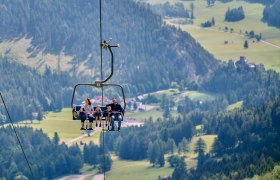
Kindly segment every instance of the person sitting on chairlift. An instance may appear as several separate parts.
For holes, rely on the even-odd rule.
[[[99,121],[99,127],[101,127],[102,113],[102,111],[100,105],[97,105],[95,111],[94,110],[94,115],[96,122],[96,127],[98,127],[98,119]]]
[[[88,119],[89,121],[89,127],[86,128],[89,130],[93,130],[92,127],[93,119],[94,121],[93,112],[94,110],[91,102],[89,98],[88,97],[85,101],[85,102],[81,107],[79,115],[80,115],[81,123],[81,130],[85,130],[84,125],[85,120]]]
[[[110,107],[108,104],[107,109],[104,113],[106,123],[106,127],[108,124],[108,130],[110,130],[109,127],[112,121],[112,112],[111,105]]]
[[[122,118],[123,116],[124,111],[120,104],[119,105],[116,99],[117,98],[113,98],[112,101],[112,103],[107,105],[107,106],[111,106],[112,112],[112,126],[111,130],[114,131],[114,121],[117,120],[118,122],[118,131],[120,131]]]

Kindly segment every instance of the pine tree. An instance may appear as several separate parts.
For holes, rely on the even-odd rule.
[[[176,149],[176,145],[174,139],[168,139],[167,144],[168,149],[171,154],[173,154],[174,153]]]
[[[211,22],[212,26],[215,25],[215,19],[216,18],[212,17]]]
[[[181,142],[182,146],[182,151],[185,153],[189,152],[188,142],[186,138],[183,138]]]
[[[104,162],[104,157],[103,155],[99,155],[98,158],[98,165],[99,163],[98,168],[99,172],[104,172],[105,170],[105,172],[110,170],[112,166],[112,160],[110,155],[109,154],[105,154],[105,165]]]
[[[246,39],[244,43],[244,47],[246,50],[249,46],[248,41]]]
[[[41,110],[40,111],[39,109],[37,118],[39,121],[40,124],[41,122],[41,121],[43,118],[43,114]]]
[[[206,159],[203,151],[201,151],[198,153],[197,164],[197,169],[200,169],[202,166],[205,160]]]
[[[159,157],[158,162],[159,160],[158,164],[161,166],[159,167],[163,167],[165,164],[164,154],[162,150],[161,151],[159,154]]]
[[[178,161],[172,174],[172,180],[176,180],[187,179],[187,167],[186,163],[184,159],[184,157],[181,157]]]
[[[149,142],[148,148],[147,152],[148,158],[151,164],[154,166],[156,162],[156,155],[154,150],[154,146],[152,142]]]
[[[138,106],[136,102],[134,102],[133,107],[134,110],[137,110]]]
[[[53,141],[55,145],[58,145],[60,140],[57,132],[55,132],[54,135]]]
[[[211,4],[211,0],[207,0],[207,6],[210,6]]]
[[[194,152],[197,153],[204,153],[205,151],[206,145],[205,141],[201,138],[199,138],[195,145],[195,147]]]
[[[165,106],[167,107],[164,108],[163,117],[168,118],[170,115],[170,111],[169,107]]]
[[[192,1],[190,5],[191,13],[191,19],[194,19],[194,3]]]

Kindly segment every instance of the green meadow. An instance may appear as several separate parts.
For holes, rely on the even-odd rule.
[[[128,180],[133,179],[138,180],[142,179],[153,180],[158,178],[158,176],[164,177],[165,176],[171,175],[173,171],[173,168],[170,168],[168,163],[166,162],[164,167],[152,167],[152,166],[147,160],[139,161],[132,161],[120,160],[115,156],[111,157],[114,161],[112,168],[110,172],[106,174],[106,179],[126,179]]]
[[[174,23],[175,18],[168,19],[164,20],[169,24],[174,25],[189,33],[207,50],[217,58],[224,61],[233,60],[238,60],[240,56],[246,56],[249,61],[258,64],[264,64],[266,69],[272,69],[280,73],[280,29],[268,25],[261,20],[264,7],[265,6],[257,3],[249,3],[242,1],[234,1],[227,3],[222,3],[216,0],[214,6],[208,7],[206,1],[199,0],[189,1],[169,0],[170,3],[182,2],[188,10],[191,2],[194,3],[194,24],[188,25],[178,24]],[[240,6],[243,7],[245,14],[245,19],[237,22],[228,22],[224,21],[224,15],[228,8],[236,8]],[[249,32],[252,30],[257,34],[262,34],[262,38],[265,42],[258,42],[254,39],[248,39],[245,35],[245,31]],[[210,28],[201,28],[200,24],[212,19],[213,16],[215,19],[215,25]],[[149,0],[150,3],[164,3],[164,0]],[[249,48],[245,49],[243,46],[246,39],[249,41]],[[224,31],[225,27],[229,29],[227,32]],[[233,31],[229,32],[232,27]],[[224,44],[226,40],[228,43]]]
[[[187,90],[180,91],[177,89],[166,89],[168,90],[163,90],[152,93],[150,93],[150,95],[154,95],[157,99],[161,100],[162,96],[165,95],[171,98],[175,101],[183,100],[184,97],[188,96],[190,99],[195,100],[200,100],[205,101],[210,100],[214,100],[216,96],[214,94],[210,94],[206,92],[201,92],[197,91]]]
[[[201,136],[194,136],[188,145],[189,147],[189,151],[190,152],[186,153],[186,160],[188,168],[192,168],[196,167],[197,162],[197,158],[198,154],[196,153],[194,153],[195,145],[199,138],[203,139],[205,141],[206,145],[205,153],[209,153],[211,151],[212,147],[213,144],[217,135],[203,135]]]
[[[228,106],[227,109],[229,111],[234,109],[241,108],[243,105],[243,101],[239,101],[235,103]]]
[[[184,100],[185,97],[189,97],[191,99],[195,101],[211,101],[215,99],[216,95],[215,94],[211,94],[204,92],[185,90],[181,92],[177,89],[168,89],[166,90],[162,90],[157,92],[151,93],[149,94],[154,96],[159,100],[161,100],[163,95],[165,95],[171,99],[175,100],[175,105],[174,109],[170,111],[171,115],[175,117],[179,116],[178,112],[175,110],[177,106],[180,101]],[[150,117],[154,120],[156,120],[159,118],[163,118],[163,111],[160,107],[159,103],[155,104],[151,104],[155,107],[152,109],[147,111],[131,112],[126,112],[125,117],[129,118],[133,118],[142,121],[148,120]],[[145,98],[148,95],[144,95]]]
[[[69,141],[81,136],[84,135],[84,131],[80,131],[80,121],[76,120],[72,120],[71,109],[72,108],[65,108],[60,112],[49,112],[45,114],[45,118],[41,121],[35,120],[31,121],[29,120],[23,121],[19,124],[16,125],[23,126],[30,126],[36,129],[42,129],[44,133],[45,133],[51,138],[53,138],[55,132],[57,132],[60,138],[60,142],[65,142],[65,143],[69,142]],[[99,140],[99,136],[100,132],[94,132],[93,136],[89,137],[85,137],[77,140],[78,141],[74,141],[74,143],[81,141],[80,140],[84,142],[94,141],[96,144]]]

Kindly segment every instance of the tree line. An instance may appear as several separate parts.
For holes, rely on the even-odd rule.
[[[159,119],[154,121],[150,118],[143,126],[139,127],[132,127],[124,128],[120,134],[105,133],[105,139],[106,143],[109,150],[115,152],[121,159],[132,160],[139,160],[143,159],[148,158],[151,164],[155,165],[164,166],[164,155],[168,153],[174,153],[176,149],[180,147],[180,152],[184,151],[182,143],[186,145],[188,141],[192,138],[193,134],[193,127],[192,123],[188,120],[183,118]]]
[[[280,94],[280,78],[279,74],[271,70],[265,70],[263,66],[261,65],[250,64],[249,62],[241,61],[229,61],[212,73],[198,88],[199,91],[204,91],[215,94],[215,99],[205,101],[193,100],[188,97],[186,97],[182,100],[178,102],[177,108],[177,112],[183,115],[190,113],[203,112],[207,111],[216,112],[224,111],[229,105],[243,100],[243,106],[247,107],[262,104],[271,99],[277,98]],[[175,101],[163,94],[162,99],[158,99],[152,95],[148,95],[143,102],[152,103],[160,102],[160,106],[163,111],[163,117],[169,117],[171,109],[175,107]]]
[[[183,3],[176,3],[173,5],[168,2],[163,3],[165,4],[156,4],[151,6],[152,10],[163,17],[165,16],[176,17],[188,18],[190,17],[189,12],[190,11],[186,10]]]
[[[41,130],[34,130],[28,127],[16,127],[17,131],[29,162],[30,162],[32,171],[36,179],[51,179],[68,174],[78,174],[85,163],[91,165],[96,168],[101,172],[110,170],[112,165],[112,161],[105,146],[105,165],[104,167],[103,147],[95,145],[93,142],[86,144],[82,144],[82,149],[76,144],[68,146],[64,143],[60,143],[60,139],[56,131],[52,140]],[[23,179],[32,179],[31,171],[30,172],[11,126],[9,126],[0,128],[0,140],[1,144],[0,151],[0,165],[1,169],[0,174],[0,178],[9,179],[14,179],[18,178]]]
[[[189,173],[190,179],[213,179],[229,178],[240,179],[253,177],[254,175],[259,174],[259,175],[272,170],[275,165],[280,162],[280,153],[279,138],[280,128],[279,124],[280,114],[280,99],[279,97],[261,105],[229,112],[223,112],[216,114],[213,113],[205,114],[205,121],[203,122],[206,132],[210,134],[217,133],[218,136],[213,146],[210,154],[203,154],[202,158],[198,159],[198,166],[196,170],[191,170]]]
[[[269,5],[266,6],[263,11],[263,20],[267,22],[268,22],[268,24],[278,27],[280,27],[280,21],[279,12],[280,4],[280,0],[275,0],[275,2],[273,4]]]
[[[272,4],[276,1],[278,0],[246,0],[247,2],[254,3],[260,3],[266,5]]]
[[[207,79],[202,84],[200,88],[201,91],[206,90],[204,91],[220,94],[224,96],[230,105],[238,101],[243,100],[245,106],[252,106],[265,103],[267,101],[275,98],[279,96],[280,78],[278,73],[274,71],[270,70],[266,71],[262,65],[255,65],[248,62],[242,61],[232,62],[234,61],[229,61],[219,68]]]
[[[17,132],[18,130],[20,140],[26,153],[26,155],[31,165],[32,170],[34,174],[37,179],[48,179],[67,174],[74,173],[79,173],[79,171],[83,165],[83,158],[82,153],[78,145],[74,145],[70,147],[66,146],[64,143],[60,144],[58,138],[51,139],[41,130],[34,130],[31,128],[25,127],[17,128]],[[20,176],[23,180],[25,176],[25,178],[32,179],[32,177],[25,160],[21,150],[16,139],[13,131],[9,125],[5,128],[0,128],[0,140],[1,144],[0,151],[0,165],[1,169],[0,173],[0,177],[6,179],[15,179],[15,177]]]
[[[229,7],[225,14],[225,21],[234,22],[239,21],[245,18],[245,14],[242,6],[239,6],[241,7],[230,9]]]
[[[67,74],[62,72],[53,72],[48,68],[46,68],[46,71],[42,74],[31,68],[20,64],[14,61],[5,58],[0,60],[0,77],[1,75],[0,84],[0,90],[8,108],[10,112],[11,118],[16,121],[27,119],[33,119],[32,112],[36,112],[40,115],[39,119],[43,119],[42,118],[43,111],[48,111],[61,110],[61,108],[70,105],[70,99],[72,91],[72,87],[74,83],[74,79]],[[2,121],[0,123],[2,124],[8,121],[4,108],[2,101],[1,103],[0,116],[2,117]]]

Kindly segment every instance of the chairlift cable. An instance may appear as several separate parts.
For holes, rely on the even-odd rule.
[[[26,163],[27,163],[31,174],[34,180],[36,180],[35,176],[33,172],[30,164],[24,150],[19,138],[18,134],[15,127],[14,128],[13,122],[11,118],[8,110],[6,106],[5,102],[1,93],[0,91],[0,93],[1,99],[4,105],[6,113],[8,116],[8,118],[11,124],[13,130],[16,136],[18,143],[20,146],[22,152],[26,161]]]
[[[98,1],[100,2],[99,16],[100,20],[99,18],[100,28],[100,63],[101,61],[100,72],[101,73],[100,76],[101,81],[103,78],[103,53],[102,42],[103,44],[102,40],[103,42],[102,31],[102,0]],[[103,97],[104,93],[103,91],[103,87],[101,87],[102,93],[102,106],[103,104]]]
[[[103,41],[102,36],[102,0],[98,1],[100,2],[99,11],[100,15],[99,13],[100,21],[99,19],[100,25],[100,58],[101,62],[100,71],[101,81],[103,78],[103,52],[102,54],[103,50],[102,45]],[[103,168],[104,180],[105,180],[105,154],[104,137],[105,133],[102,129],[103,141]],[[103,107],[104,99],[104,93],[103,86],[101,87],[102,97],[101,95],[102,99],[102,105]]]

